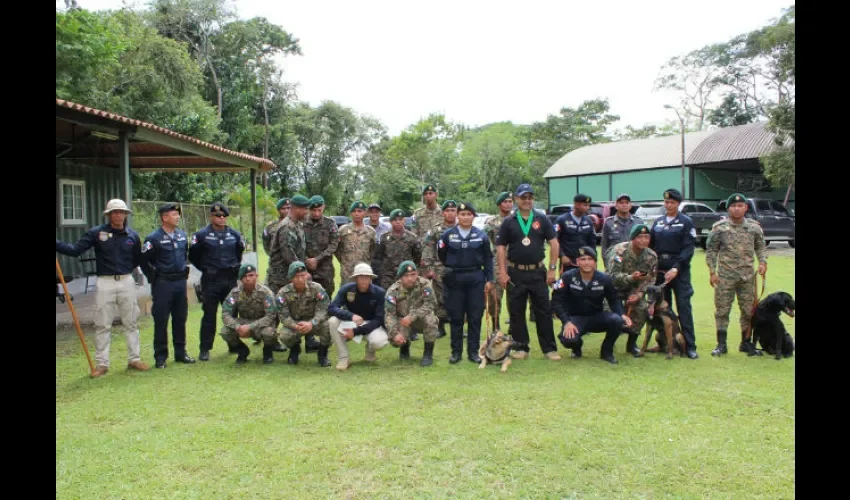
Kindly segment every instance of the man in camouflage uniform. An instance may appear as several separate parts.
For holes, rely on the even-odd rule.
[[[339,233],[337,225],[333,219],[323,216],[325,208],[325,200],[319,194],[310,198],[309,213],[303,227],[306,238],[306,260],[304,261],[312,275],[312,279],[322,285],[329,296],[333,296],[335,287],[334,282],[334,275],[333,256],[337,249],[339,242]]]
[[[649,228],[644,223],[633,226],[629,234],[630,241],[619,242],[611,248],[606,265],[607,273],[611,276],[619,297],[623,302],[627,310],[627,314],[632,321],[632,326],[628,331],[629,336],[625,351],[635,357],[639,357],[640,353],[637,343],[640,333],[647,320],[647,314],[648,304],[644,295],[647,287],[654,283],[658,269],[658,256],[652,249],[648,248],[651,238]]]
[[[424,352],[419,366],[431,366],[433,362],[433,350],[437,335],[437,318],[434,313],[436,306],[435,295],[430,281],[418,275],[416,265],[411,261],[405,261],[399,265],[396,276],[400,279],[388,289],[385,296],[384,319],[387,333],[393,346],[400,348],[400,359],[409,359],[410,336],[412,328],[422,331],[425,339]]]
[[[278,343],[278,338],[275,328],[276,313],[275,306],[275,296],[267,287],[257,282],[257,270],[252,264],[244,264],[239,268],[237,286],[233,289],[222,304],[222,316],[223,328],[220,334],[225,343],[238,353],[236,364],[244,364],[251,350],[239,339],[250,337],[261,340],[264,344],[263,353],[263,364],[269,364],[273,362],[273,352]]]
[[[447,200],[442,204],[443,218],[433,225],[425,235],[423,239],[422,260],[422,275],[426,278],[432,280],[437,304],[436,314],[439,319],[439,338],[446,335],[445,326],[449,321],[444,305],[444,289],[443,280],[445,273],[445,267],[438,257],[437,252],[437,244],[443,233],[457,224],[457,203],[453,200]]]
[[[403,211],[395,208],[390,214],[391,231],[383,234],[377,252],[378,259],[383,262],[383,268],[380,286],[386,290],[397,280],[396,273],[398,267],[403,261],[408,260],[420,263],[422,255],[422,246],[420,241],[413,232],[409,231],[404,228],[405,217]]]
[[[366,205],[358,200],[352,203],[349,210],[352,222],[343,226],[339,231],[339,243],[335,254],[340,264],[341,284],[354,281],[351,279],[355,265],[360,262],[370,263],[376,247],[376,231],[368,225],[364,224],[364,219],[366,212]]]
[[[289,215],[278,225],[275,233],[272,238],[269,268],[267,274],[267,287],[276,293],[289,282],[287,275],[289,266],[296,261],[304,261],[306,257],[306,239],[303,227],[309,204],[309,199],[299,194],[291,198],[291,207]]]
[[[263,248],[270,260],[271,243],[272,237],[276,230],[277,225],[285,218],[288,216],[290,208],[290,198],[282,198],[277,201],[276,206],[279,214],[279,218],[268,222],[265,226],[262,235]]]
[[[496,202],[499,209],[499,214],[487,218],[484,224],[484,232],[488,237],[492,246],[492,250],[494,257],[494,292],[496,299],[495,301],[488,301],[488,313],[496,320],[496,329],[500,331],[500,322],[499,318],[504,291],[499,282],[500,270],[496,260],[496,248],[498,241],[499,230],[504,219],[510,215],[513,207],[513,198],[511,192],[502,192],[497,197]]]
[[[423,240],[426,233],[432,228],[434,224],[438,223],[443,217],[442,210],[437,203],[437,188],[432,184],[428,184],[422,191],[424,206],[415,210],[413,214],[412,229],[419,239]]]
[[[305,264],[298,260],[289,265],[288,278],[291,282],[282,288],[278,293],[276,299],[276,307],[279,321],[282,326],[280,333],[281,340],[291,350],[287,362],[294,365],[298,363],[301,346],[301,337],[311,333],[319,337],[320,346],[318,350],[318,364],[323,367],[327,367],[331,364],[327,356],[331,340],[328,325],[328,308],[330,300],[327,294],[320,284],[313,281],[308,280],[309,273]]]
[[[617,210],[616,214],[606,218],[603,224],[601,242],[601,248],[603,259],[603,265],[607,266],[609,259],[608,252],[614,245],[630,240],[631,231],[634,226],[638,224],[643,224],[643,220],[631,213],[632,206],[630,195],[626,193],[622,193],[617,198],[615,204]]]
[[[706,261],[710,274],[710,285],[715,288],[715,317],[717,332],[717,347],[710,353],[715,357],[727,353],[727,331],[732,304],[736,294],[740,311],[740,323],[742,334],[742,341],[739,347],[739,352],[747,352],[750,356],[760,354],[753,345],[751,337],[747,339],[751,326],[751,312],[755,300],[753,264],[755,256],[759,263],[758,272],[764,278],[767,268],[766,246],[762,229],[758,223],[746,218],[747,198],[738,192],[728,198],[726,203],[728,218],[714,223],[706,243]]]

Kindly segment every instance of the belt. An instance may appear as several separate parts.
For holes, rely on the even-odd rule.
[[[170,281],[177,281],[181,280],[186,279],[186,273],[157,273],[157,278],[161,278]]]
[[[663,253],[665,254],[658,254],[659,257],[663,259],[667,259],[676,258],[678,255]]]
[[[530,264],[526,265],[522,264],[517,264],[509,260],[507,264],[509,268],[510,267],[525,271],[530,271],[545,267],[544,261],[534,264]]]
[[[131,276],[131,274],[117,274],[111,275],[113,274],[108,274],[106,275],[98,275],[98,277],[107,278],[112,278],[116,281],[120,281],[127,277]]]

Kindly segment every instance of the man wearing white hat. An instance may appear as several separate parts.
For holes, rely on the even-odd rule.
[[[95,252],[97,278],[95,299],[96,303],[95,323],[96,329],[96,368],[91,374],[92,379],[108,373],[112,323],[115,313],[114,308],[118,309],[124,327],[128,350],[128,368],[143,371],[150,369],[140,358],[139,330],[137,324],[139,313],[134,279],[132,273],[141,263],[141,240],[138,234],[126,226],[126,218],[131,212],[123,200],[113,199],[108,202],[103,214],[108,217],[109,222],[89,229],[76,244],[69,244],[56,239],[56,252],[76,257],[93,247]]]
[[[388,345],[388,335],[383,326],[385,289],[371,283],[377,277],[369,264],[362,262],[356,265],[350,278],[355,281],[343,284],[328,309],[330,317],[328,323],[331,337],[337,349],[338,362],[336,368],[341,371],[345,370],[350,366],[348,349],[345,342],[352,340],[359,343],[362,339],[366,340],[366,352],[365,361],[373,363],[376,359],[376,351]]]

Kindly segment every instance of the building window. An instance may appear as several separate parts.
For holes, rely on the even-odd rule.
[[[60,179],[60,210],[61,218],[60,220],[62,225],[82,225],[86,224],[85,201],[85,181]]]

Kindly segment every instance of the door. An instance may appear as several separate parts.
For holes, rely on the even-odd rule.
[[[758,220],[760,223],[766,240],[770,240],[778,236],[780,236],[779,231],[777,218],[774,213],[770,200],[758,199],[754,201],[759,216]]]
[[[693,221],[699,238],[706,238],[716,218],[713,215],[714,213],[708,206],[700,204],[689,204],[682,208],[682,212],[689,216]]]
[[[780,237],[790,239],[795,239],[795,221],[793,217],[791,217],[787,209],[779,201],[771,201],[770,204],[775,217],[777,234]]]

